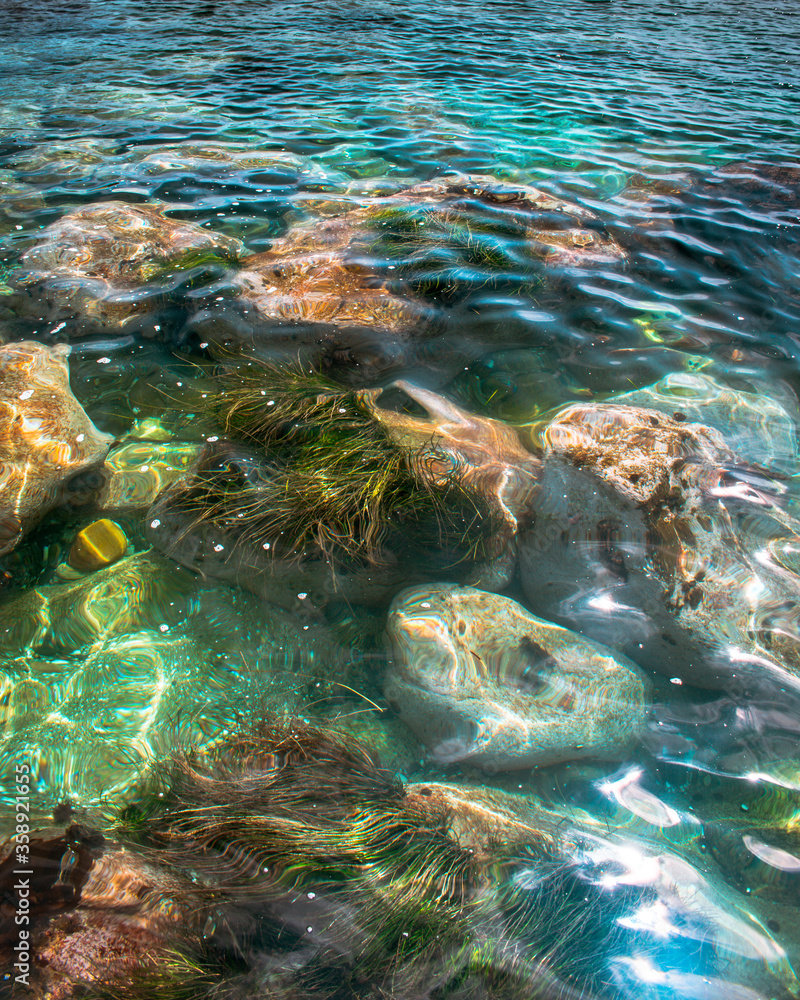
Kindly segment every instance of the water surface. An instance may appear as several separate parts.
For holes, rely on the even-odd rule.
[[[800,320],[800,102],[797,83],[800,31],[797,3],[514,3],[160,3],[109,2],[6,3],[0,11],[3,75],[0,120],[0,215],[3,340],[70,344],[71,388],[95,424],[129,452],[130,468],[152,467],[165,483],[187,469],[206,445],[227,445],[205,403],[229,346],[286,367],[299,356],[346,386],[382,386],[399,377],[440,393],[473,413],[525,425],[558,406],[643,390],[667,376],[703,376],[754,401],[717,428],[756,471],[750,481],[780,492],[786,517],[796,517],[796,430]],[[204,748],[244,722],[278,711],[361,734],[405,782],[452,782],[524,793],[573,822],[585,812],[602,821],[620,853],[630,837],[687,860],[718,893],[713,924],[742,918],[776,944],[775,955],[742,956],[742,948],[644,919],[603,958],[617,971],[583,983],[588,995],[600,997],[796,997],[798,840],[800,700],[792,667],[777,657],[777,675],[754,667],[756,682],[695,685],[639,662],[655,686],[648,730],[624,762],[587,761],[495,774],[438,763],[386,706],[382,684],[388,656],[382,637],[388,600],[361,603],[331,590],[309,594],[287,582],[268,604],[233,576],[146,554],[100,587],[91,575],[41,627],[35,589],[53,586],[76,532],[93,518],[84,483],[2,558],[5,642],[0,676],[3,770],[24,759],[35,773],[33,807],[43,823],[58,803],[118,809],[149,759],[190,741]],[[567,225],[557,211],[522,218],[503,201],[468,192],[447,212],[409,201],[349,247],[359,267],[395,295],[412,299],[426,318],[403,335],[364,328],[336,338],[264,323],[243,311],[234,288],[235,268],[219,258],[184,267],[142,286],[136,322],[115,326],[61,313],[38,291],[23,310],[15,297],[16,275],[44,229],[71,212],[103,202],[164,206],[165,215],[243,242],[239,268],[289,234],[455,172],[511,188],[530,185],[569,205],[581,223]],[[597,620],[613,650],[628,641],[600,590],[562,607],[561,623],[581,632]],[[114,514],[137,554],[151,549],[153,514],[135,504]],[[736,522],[744,548],[767,545],[775,526],[751,506]],[[757,611],[767,630],[797,634],[796,607],[776,607],[766,597]],[[574,848],[586,872],[616,864],[582,843]],[[503,590],[531,608],[530,587],[516,575]],[[670,943],[644,960],[637,949],[647,936]],[[400,586],[417,578],[411,557],[400,566]],[[747,972],[721,968],[731,953]],[[780,429],[772,415],[776,404],[788,417]],[[581,905],[564,886],[565,910]]]

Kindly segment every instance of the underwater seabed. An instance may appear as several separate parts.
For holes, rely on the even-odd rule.
[[[260,5],[73,1],[53,7],[21,3],[0,11],[4,75],[0,130],[0,998],[50,1000],[781,1000],[800,997],[800,377],[800,188],[794,75],[800,43],[795,4],[709,3],[694,12],[662,2],[496,5],[291,3],[265,17]]]
[[[696,846],[657,845],[632,830],[609,832],[608,822],[576,808],[568,818],[533,797],[468,783],[402,783],[353,738],[290,721],[264,722],[255,730],[227,736],[207,753],[195,748],[172,755],[142,780],[137,797],[103,833],[89,815],[60,806],[54,817],[67,828],[43,830],[29,845],[34,869],[31,948],[37,956],[36,991],[59,996],[77,979],[88,997],[179,996],[428,996],[432,976],[440,996],[564,997],[795,996],[798,984],[783,950],[772,938],[775,916],[763,923],[755,900],[742,908],[724,883],[703,875],[704,859]],[[8,896],[16,862],[13,853],[0,862],[0,885]],[[5,933],[0,948],[10,959],[13,934]]]
[[[37,872],[33,912],[38,991],[43,995],[139,996],[167,990],[182,995],[417,996],[436,978],[438,996],[795,997],[799,791],[792,718],[800,701],[800,668],[787,612],[797,598],[795,489],[785,474],[797,459],[792,405],[727,386],[706,372],[674,374],[643,390],[575,404],[514,425],[470,412],[440,394],[401,379],[382,389],[351,389],[307,368],[243,359],[159,371],[152,417],[141,407],[126,432],[102,437],[61,377],[70,353],[24,342],[3,347],[7,373],[30,366],[51,380],[49,423],[22,410],[18,448],[30,469],[4,485],[19,514],[8,540],[2,643],[4,784],[10,805],[20,762],[35,793],[29,854]],[[75,472],[64,463],[78,435],[108,453]],[[5,382],[19,407],[35,405],[30,395],[8,373]],[[13,893],[14,852],[0,862],[5,898]],[[524,605],[497,592],[521,586]]]
[[[798,996],[794,923],[800,866],[796,741],[800,680],[797,628],[797,405],[791,388],[744,364],[734,379],[719,360],[677,349],[679,310],[639,314],[640,346],[606,351],[625,376],[600,392],[581,366],[563,366],[548,348],[501,347],[454,371],[460,350],[437,358],[443,391],[408,367],[442,337],[477,285],[471,269],[501,276],[524,246],[538,264],[517,291],[529,296],[572,268],[629,267],[628,250],[598,229],[597,213],[526,184],[453,172],[420,184],[355,185],[311,199],[269,250],[249,256],[241,240],[175,219],[169,206],[96,202],[46,226],[8,274],[7,323],[21,339],[2,345],[4,415],[2,705],[3,794],[11,807],[22,766],[32,801],[36,990],[43,996],[201,995],[362,996],[448,996],[637,998]],[[147,154],[157,169],[264,169],[261,154],[206,147]],[[387,282],[363,252],[379,246],[404,272]],[[5,899],[13,898],[13,851],[0,863]],[[48,308],[49,342],[34,337],[42,302]]]

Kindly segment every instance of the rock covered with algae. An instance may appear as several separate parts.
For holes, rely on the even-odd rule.
[[[608,831],[605,821],[575,807],[567,815],[545,807],[537,799],[489,788],[431,782],[404,786],[360,743],[294,720],[265,719],[253,730],[238,730],[204,751],[183,749],[159,761],[141,781],[112,831],[70,815],[66,829],[34,832],[28,850],[36,874],[31,907],[32,984],[40,995],[57,1000],[88,995],[126,997],[168,993],[195,997],[263,995],[321,1000],[334,992],[361,1000],[425,996],[433,980],[441,997],[480,996],[490,1000],[529,1000],[530,996],[590,997],[594,1000],[677,1000],[689,996],[761,1000],[797,996],[798,984],[784,951],[758,917],[755,899],[737,906],[707,863],[683,849]],[[10,847],[0,849],[0,888],[7,899],[16,877]],[[12,955],[13,936],[0,934],[0,956]]]
[[[297,603],[296,593],[316,607],[337,597],[357,602],[386,603],[412,570],[420,579],[452,572],[489,587],[505,584],[515,564],[514,539],[536,478],[538,463],[522,446],[515,432],[499,422],[466,413],[439,395],[402,381],[389,388],[408,406],[421,406],[423,415],[392,408],[379,390],[349,390],[298,368],[283,370],[256,365],[233,373],[217,403],[227,434],[242,443],[210,451],[182,487],[164,494],[147,516],[151,544],[180,562],[264,594],[270,600]]]
[[[538,426],[532,441],[543,462],[535,516],[521,548],[521,575],[528,602],[537,612],[572,625],[661,672],[708,688],[733,685],[751,690],[767,683],[797,688],[800,642],[794,609],[800,596],[800,579],[796,572],[800,525],[790,509],[787,485],[779,477],[739,459],[718,429],[687,421],[682,410],[663,411],[612,401],[566,407]],[[732,412],[752,423],[752,401],[745,399]]]
[[[346,218],[354,225],[379,227],[399,209],[420,207],[435,211],[439,209],[445,214],[472,204],[481,204],[502,210],[504,219],[520,218],[561,219],[561,224],[581,225],[596,221],[598,217],[590,210],[574,202],[567,201],[528,183],[500,178],[486,174],[475,174],[451,170],[426,180],[410,185],[388,178],[354,180],[340,192],[315,193],[295,198],[295,205],[312,216],[323,218]]]
[[[508,182],[488,176],[450,173],[407,187],[353,183],[343,190],[294,197],[289,228],[268,250],[245,259],[242,269],[231,277],[226,295],[206,304],[190,322],[190,328],[216,351],[239,349],[243,343],[265,357],[300,343],[307,353],[311,342],[325,343],[333,357],[348,355],[356,365],[390,368],[403,363],[410,342],[433,337],[444,318],[436,303],[474,281],[482,284],[515,265],[499,238],[511,228],[529,253],[546,264],[587,266],[625,260],[624,250],[599,228],[598,220],[589,210],[526,184]]]
[[[149,282],[204,261],[232,262],[242,253],[242,244],[237,240],[190,223],[167,218],[165,204],[135,205],[111,200],[72,210],[46,228],[37,243],[22,255],[20,271],[13,278],[19,293],[14,299],[19,312],[54,321],[79,319],[89,328],[117,329],[152,308],[153,289],[147,288]]]
[[[443,199],[442,206],[445,212],[457,213],[477,201],[498,216],[498,221],[517,230],[523,239],[526,251],[549,267],[577,266],[582,267],[625,263],[628,258],[626,251],[600,224],[598,217],[584,206],[558,197],[528,184],[505,181],[486,175],[460,175],[456,173],[444,176],[438,183],[446,185],[448,197]]]
[[[68,363],[69,348],[61,346],[50,348],[30,341],[0,346],[0,501],[3,511],[0,533],[0,554],[11,551],[28,528],[59,502],[63,485],[73,476],[101,463],[113,438],[98,430],[70,390]]]
[[[490,770],[512,770],[583,757],[613,758],[622,755],[646,723],[648,684],[635,664],[588,639],[536,617],[508,598],[450,584],[408,589],[397,596],[389,610],[387,633],[394,657],[385,682],[385,698],[441,762],[472,764]]]
[[[529,184],[503,180],[489,175],[465,174],[454,171],[383,198],[373,214],[379,219],[381,212],[397,211],[398,207],[426,207],[426,217],[420,221],[434,233],[451,231],[451,239],[456,246],[461,241],[465,249],[480,261],[478,236],[506,226],[517,230],[525,242],[526,250],[547,265],[564,266],[587,266],[625,262],[627,253],[613,238],[599,227],[597,216],[582,205],[562,199]],[[497,216],[493,227],[488,219],[469,222],[476,204]],[[460,225],[465,228],[466,240],[458,237]],[[489,263],[491,255],[483,257],[484,263]]]

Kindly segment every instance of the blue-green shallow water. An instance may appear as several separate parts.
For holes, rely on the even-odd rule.
[[[106,201],[168,205],[167,215],[242,240],[247,251],[263,252],[298,224],[347,209],[452,171],[534,186],[592,214],[582,226],[609,250],[598,257],[544,251],[500,203],[468,195],[448,221],[409,209],[406,227],[359,245],[359,264],[397,293],[424,301],[430,325],[402,336],[358,332],[314,357],[345,384],[378,386],[400,376],[443,393],[474,413],[525,422],[553,407],[647,387],[669,374],[696,373],[785,406],[794,443],[800,325],[800,108],[796,78],[800,44],[800,8],[796,3],[623,4],[616,1],[559,4],[132,4],[126,3],[4,4],[0,10],[3,80],[0,113],[0,229],[6,306],[0,331],[5,341],[69,342],[71,388],[99,429],[136,448],[136,465],[185,467],[216,431],[201,402],[215,384],[208,334],[232,328],[257,355],[288,364],[300,345],[238,311],[225,265],[197,267],[143,287],[139,320],[121,329],[54,312],[45,294],[21,310],[12,293],[21,258],[46,227],[75,209]],[[89,520],[78,498],[61,502],[2,563],[5,585],[2,709],[4,769],[24,758],[36,773],[32,804],[41,823],[64,798],[92,808],[122,802],[145,761],[183,742],[205,745],[267,710],[285,711],[362,734],[404,780],[476,783],[540,799],[568,823],[599,823],[574,849],[577,876],[563,881],[561,919],[594,904],[616,936],[587,925],[598,968],[574,988],[603,997],[761,997],[797,995],[800,783],[800,705],[789,675],[756,672],[748,686],[691,687],[652,672],[656,699],[646,734],[625,762],[583,762],[494,774],[438,764],[385,705],[382,682],[387,661],[381,636],[387,607],[299,597],[288,576],[279,609],[237,586],[144,556],[108,584],[70,593],[42,626],[36,588],[52,586],[76,531]],[[768,461],[778,426],[746,412],[737,433],[756,442],[749,463],[767,466],[795,504],[792,460]],[[536,919],[537,871],[521,867],[522,898],[505,924],[516,948]],[[586,630],[610,608],[592,589],[562,611],[562,624]],[[150,518],[136,508],[116,514],[136,553],[148,551]],[[447,986],[447,974],[429,996],[505,996],[502,984]],[[772,607],[765,598],[762,617],[796,635],[796,607]],[[737,521],[744,546],[757,544],[761,523],[754,514]],[[609,617],[606,642],[623,649],[630,622]],[[517,576],[506,591],[529,606],[530,586]],[[418,995],[384,983],[382,996]],[[538,984],[531,996],[558,995]]]

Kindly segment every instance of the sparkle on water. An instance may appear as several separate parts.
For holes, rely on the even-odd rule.
[[[350,997],[556,997],[765,1000],[800,996],[800,536],[797,437],[800,381],[800,9],[794,0],[492,2],[161,2],[15,2],[0,8],[0,340],[69,346],[70,397],[58,412],[79,412],[56,445],[38,398],[5,352],[0,483],[7,506],[0,518],[0,834],[12,833],[15,766],[31,767],[31,824],[47,827],[59,802],[113,816],[135,799],[148,763],[188,744],[208,751],[239,728],[282,714],[362,739],[410,789],[408,802],[441,804],[457,843],[480,855],[520,844],[515,860],[478,867],[482,909],[455,905],[457,877],[409,854],[382,871],[390,892],[347,870],[362,917],[347,917],[329,880],[297,875],[305,902],[269,897],[299,948],[250,929],[244,959],[210,915],[204,933],[218,978],[275,950],[246,988],[256,997],[301,961],[364,964]],[[410,471],[448,489],[467,538],[485,507],[470,506],[468,485],[495,491],[506,521],[496,546],[447,548],[423,518],[385,503],[389,555],[332,573],[328,551],[282,566],[279,516],[257,519],[240,497],[280,496],[280,476],[337,504],[336,484],[308,476],[308,433],[285,430],[290,408],[273,373],[301,363],[345,390],[388,388],[385,415],[350,393],[342,422],[376,468],[411,426],[439,428]],[[85,574],[67,564],[75,534],[100,516],[114,520],[130,543],[123,559]],[[412,871],[447,902],[450,923],[470,927],[471,957],[414,913]],[[563,627],[604,645],[637,683],[635,712],[608,681],[585,676],[587,647]],[[513,745],[532,703],[572,734],[564,752]],[[239,372],[253,413],[272,409],[267,456],[228,416]],[[181,505],[180,485],[199,459],[205,491],[227,514],[197,525]],[[614,721],[597,760],[574,733],[576,705],[601,705]],[[521,442],[488,456],[454,446],[496,420],[513,424]],[[370,971],[385,931],[380,902],[401,922],[391,980]],[[485,596],[451,620],[436,600],[454,580],[504,597]],[[537,622],[539,642],[497,631],[509,607]],[[388,813],[362,838],[376,850],[397,816]],[[424,990],[400,960],[418,952],[427,963]],[[393,431],[364,433],[354,400]],[[356,851],[309,821],[309,841]],[[85,441],[97,441],[106,465],[84,470]],[[301,977],[298,996],[345,996]],[[397,602],[385,637],[390,602],[411,585],[415,609]],[[662,447],[677,459],[664,494]],[[257,389],[259,365],[270,365],[270,391]],[[506,537],[519,528],[519,565]]]

